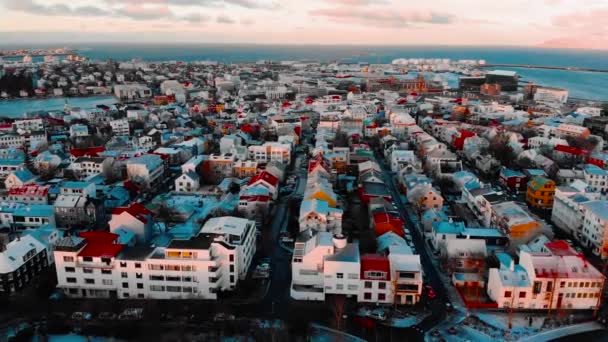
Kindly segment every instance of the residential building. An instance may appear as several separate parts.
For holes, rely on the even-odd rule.
[[[49,264],[47,246],[29,234],[25,234],[10,241],[7,234],[0,235],[0,293],[10,294],[21,291],[37,278],[39,274],[48,268]]]
[[[543,177],[534,177],[529,181],[527,185],[526,200],[528,204],[534,208],[539,209],[551,209],[553,206],[555,191],[555,182],[547,178]]]
[[[136,182],[144,184],[149,187],[152,187],[160,184],[165,171],[165,164],[161,156],[154,154],[145,154],[134,158],[128,159],[126,163],[127,167],[127,174],[129,179]]]

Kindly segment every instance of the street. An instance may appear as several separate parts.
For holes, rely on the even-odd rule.
[[[425,318],[417,327],[424,331],[429,331],[437,324],[442,321],[446,314],[446,303],[450,302],[444,285],[433,263],[432,257],[427,250],[423,234],[419,230],[416,225],[411,219],[405,207],[409,205],[402,202],[400,193],[395,184],[393,174],[386,164],[382,155],[377,152],[376,157],[381,168],[385,183],[389,189],[396,205],[400,212],[402,218],[409,228],[412,235],[414,244],[420,256],[421,263],[426,277],[426,281],[433,287],[438,297],[429,302],[432,314]]]

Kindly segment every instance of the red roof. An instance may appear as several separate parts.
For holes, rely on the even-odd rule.
[[[279,181],[277,177],[266,171],[264,171],[256,175],[249,181],[248,185],[251,185],[256,183],[259,181],[263,181],[276,188],[277,188]]]
[[[97,157],[99,153],[104,152],[106,147],[100,146],[97,147],[81,148],[75,148],[70,150],[71,155],[77,158],[82,156]]]
[[[79,236],[87,240],[87,246],[77,255],[83,257],[114,257],[123,249],[124,245],[115,243],[119,236],[118,234],[102,231],[92,231],[88,232],[79,233]]]
[[[578,255],[578,252],[571,247],[566,241],[562,240],[557,240],[546,243],[545,246],[551,253],[551,254],[560,256],[573,255]]]
[[[390,279],[390,263],[388,257],[377,254],[366,254],[360,257],[360,263],[361,267],[360,278],[363,279],[369,279],[389,281]],[[366,277],[366,273],[371,271],[376,272],[384,272],[384,277],[380,278],[374,277],[375,278]]]
[[[554,151],[562,152],[565,153],[578,156],[585,156],[589,154],[589,151],[576,147],[569,146],[565,145],[557,145],[554,147]]]
[[[305,103],[308,104],[312,104],[314,101],[314,99],[309,97],[307,99],[306,97]]]
[[[126,211],[132,216],[144,223],[148,223],[148,217],[154,214],[149,210],[139,203],[134,203],[129,207],[120,207],[116,208],[112,211],[112,215],[119,215]]]
[[[21,195],[32,196],[43,197],[47,196],[49,189],[49,188],[45,186],[31,185],[26,185],[24,186],[10,189],[9,191],[9,195]]]

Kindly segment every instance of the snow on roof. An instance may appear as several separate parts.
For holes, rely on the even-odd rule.
[[[329,255],[325,257],[325,261],[344,262],[355,263],[359,263],[360,261],[359,247],[357,243],[348,243],[345,247],[340,249],[336,248],[334,255]]]
[[[597,217],[604,221],[608,221],[608,201],[598,200],[594,201],[590,201],[582,204],[586,209],[592,213]]]
[[[8,243],[5,251],[0,253],[0,274],[12,273],[18,269],[33,256],[37,254],[42,250],[46,248],[45,245],[32,236],[28,235],[24,235]],[[32,249],[36,249],[34,254],[29,254]]]
[[[200,233],[219,234],[226,234],[233,235],[242,236],[246,229],[248,224],[254,222],[243,218],[228,216],[223,217],[217,217],[209,219],[200,230]]]

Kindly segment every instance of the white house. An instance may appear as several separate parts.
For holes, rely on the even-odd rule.
[[[118,120],[114,120],[110,121],[110,124],[112,131],[113,134],[119,136],[129,136],[129,121],[126,119],[116,119]]]
[[[199,176],[196,172],[192,171],[188,171],[179,176],[175,181],[175,192],[194,192],[198,190],[200,186]]]

